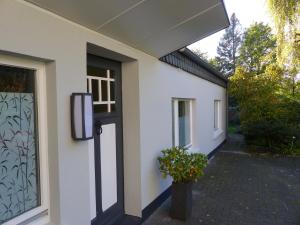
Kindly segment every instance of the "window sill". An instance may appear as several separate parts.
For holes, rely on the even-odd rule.
[[[215,130],[213,134],[213,139],[216,139],[220,137],[224,132],[222,129],[217,129],[219,130]]]
[[[49,223],[49,217],[47,216],[43,216],[45,217],[42,217],[33,221],[30,223],[27,224],[30,225],[42,225],[40,224],[45,225],[54,225],[51,223]]]
[[[192,144],[189,144],[185,146],[182,148],[189,150],[192,148]]]
[[[49,219],[48,210],[46,210],[41,206],[27,212],[4,223],[3,225],[25,224],[32,225],[39,225],[43,224],[47,225],[49,223]]]

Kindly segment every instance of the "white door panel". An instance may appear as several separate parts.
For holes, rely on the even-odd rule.
[[[117,202],[117,175],[116,152],[116,124],[108,124],[106,125],[102,125],[102,133],[100,137],[101,161],[101,176],[102,198],[102,210],[104,211],[110,207]]]

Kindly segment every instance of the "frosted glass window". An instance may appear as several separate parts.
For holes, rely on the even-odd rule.
[[[214,129],[216,130],[220,129],[220,100],[215,100],[214,103]]]
[[[187,101],[178,101],[178,113],[179,131],[179,146],[186,146],[191,143],[190,142],[191,138],[190,137],[190,109],[189,102]]]
[[[4,66],[0,65],[0,157],[0,224],[1,224],[28,211],[41,205],[40,181],[39,176],[39,159],[37,137],[37,132],[35,90],[35,71],[33,70]]]
[[[186,147],[190,147],[192,144],[192,112],[191,108],[192,104],[192,100],[186,100],[176,99],[174,100],[173,101],[173,129],[174,145],[177,146]]]

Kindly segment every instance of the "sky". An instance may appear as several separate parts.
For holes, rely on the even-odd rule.
[[[269,13],[267,9],[267,5],[266,0],[224,0],[229,19],[233,12],[235,13],[241,24],[244,29],[250,25],[255,22],[261,22],[268,23],[272,28],[273,26],[272,21]],[[203,52],[207,52],[209,58],[213,58],[216,54],[216,50],[220,39],[224,33],[224,30],[216,33],[189,46],[187,46],[191,49],[197,48]]]

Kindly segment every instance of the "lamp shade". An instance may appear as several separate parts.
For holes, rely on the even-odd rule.
[[[94,135],[92,134],[94,133],[93,128],[93,104],[92,95],[88,93],[73,93],[71,96],[71,128],[72,138],[75,140],[85,140],[92,139]]]

